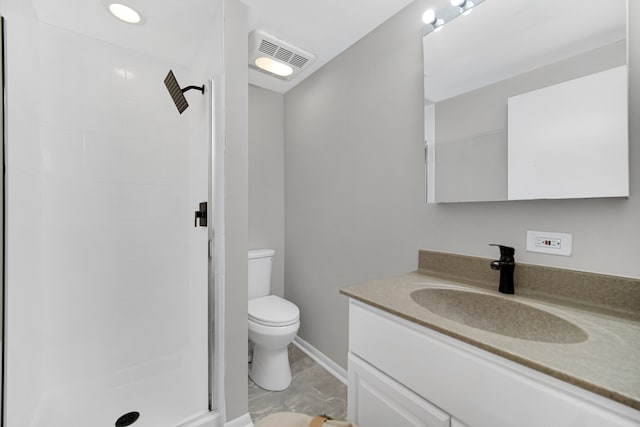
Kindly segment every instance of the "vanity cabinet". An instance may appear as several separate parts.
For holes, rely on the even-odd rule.
[[[362,427],[412,427],[416,426],[453,427],[564,427],[640,427],[638,411],[432,330],[355,300],[351,298],[349,313],[349,373],[348,404],[349,418]]]

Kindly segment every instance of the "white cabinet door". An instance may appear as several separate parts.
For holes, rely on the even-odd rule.
[[[404,387],[356,356],[350,353],[348,361],[348,374],[349,378],[348,397],[348,403],[349,419],[354,421],[360,427],[450,427],[450,416]]]

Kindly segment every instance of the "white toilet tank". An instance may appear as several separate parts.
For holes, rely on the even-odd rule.
[[[248,300],[269,295],[271,291],[270,288],[271,282],[272,262],[275,251],[271,249],[248,250]]]

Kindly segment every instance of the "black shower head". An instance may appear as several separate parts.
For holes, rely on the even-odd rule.
[[[204,95],[204,85],[200,87],[198,86],[189,86],[181,89],[171,69],[163,82],[167,88],[180,114],[187,109],[189,105],[183,93],[191,89],[195,89],[201,91]]]

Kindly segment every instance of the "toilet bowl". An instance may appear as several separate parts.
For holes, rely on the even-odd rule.
[[[286,389],[291,381],[291,373],[288,355],[288,345],[292,342],[300,327],[299,310],[296,305],[284,299],[270,294],[271,265],[275,250],[255,250],[249,252],[249,290],[248,313],[248,333],[253,349],[252,363],[249,369],[249,376],[254,383],[265,390],[280,391]]]
[[[249,338],[253,345],[253,355],[249,375],[253,382],[262,388],[274,391],[280,391],[286,389],[291,381],[291,374],[288,356],[288,346],[297,334],[300,325],[298,308],[292,303],[276,296],[270,295],[249,301],[249,314],[248,327]]]

